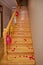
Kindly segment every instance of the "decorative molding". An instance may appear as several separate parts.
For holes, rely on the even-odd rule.
[[[10,9],[11,9],[11,8],[8,3],[7,1],[3,0],[0,1],[0,2],[6,6]]]
[[[6,6],[11,9],[14,7],[15,8],[17,4],[16,0],[14,0],[14,3],[12,0],[13,5],[14,4],[16,5],[11,7],[11,4],[8,4],[11,2],[6,0],[1,0],[0,2]]]

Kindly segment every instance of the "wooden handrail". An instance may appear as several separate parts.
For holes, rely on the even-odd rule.
[[[8,31],[11,24],[14,18],[15,14],[15,12],[13,12],[12,16],[7,26],[6,30]]]
[[[8,55],[7,54],[6,45],[6,36],[9,31],[10,26],[13,21],[14,17],[16,13],[15,12],[17,11],[14,11],[8,24],[6,28],[4,28],[3,33],[4,45],[4,56]]]

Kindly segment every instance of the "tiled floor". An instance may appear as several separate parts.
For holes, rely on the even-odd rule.
[[[7,61],[3,60],[5,61],[1,60],[3,61],[0,61],[8,65],[35,65],[34,51],[33,49],[32,40],[31,30],[29,22],[31,22],[29,20],[28,11],[26,7],[22,7],[20,10],[18,18],[16,24],[14,26],[14,32],[12,41],[13,41],[10,47],[10,50],[8,47],[7,52]]]

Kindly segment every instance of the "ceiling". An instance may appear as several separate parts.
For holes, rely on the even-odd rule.
[[[0,0],[0,2],[2,2],[4,4],[8,7],[12,9],[12,8],[16,7],[17,3],[16,0]]]

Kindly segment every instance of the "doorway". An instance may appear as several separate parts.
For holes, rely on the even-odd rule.
[[[22,0],[21,5],[24,6],[28,6],[28,0]]]
[[[3,35],[3,8],[0,4],[0,39]]]

